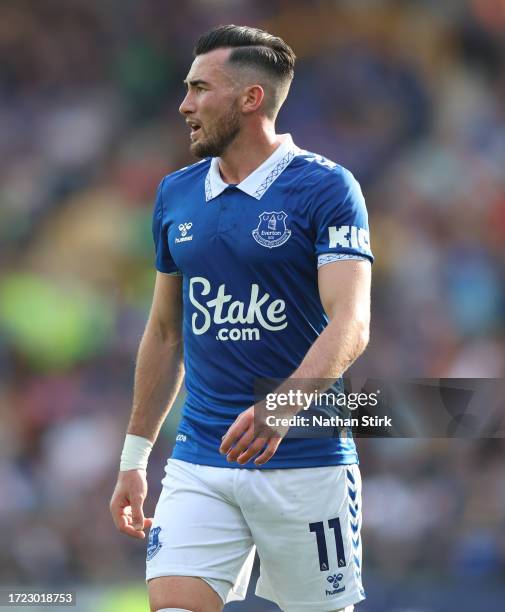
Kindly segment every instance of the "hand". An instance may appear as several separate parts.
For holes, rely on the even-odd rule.
[[[119,531],[131,537],[139,539],[145,539],[144,529],[151,528],[153,519],[144,517],[143,508],[143,504],[147,494],[147,487],[146,472],[139,469],[137,470],[120,471],[115,489],[110,502],[110,510],[114,523]]]
[[[220,454],[226,454],[229,462],[235,461],[242,465],[246,463],[263,449],[263,452],[253,461],[257,465],[262,465],[271,459],[290,427],[276,427],[268,426],[266,422],[254,423],[255,405],[240,414],[223,437],[220,449]]]

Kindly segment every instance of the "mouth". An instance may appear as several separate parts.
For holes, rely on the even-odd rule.
[[[195,121],[191,120],[187,120],[186,122],[188,126],[189,126],[191,130],[190,134],[191,138],[192,138],[198,134],[201,129],[201,124]]]

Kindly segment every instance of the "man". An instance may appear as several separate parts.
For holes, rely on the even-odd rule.
[[[280,389],[314,390],[312,379],[329,379],[327,386],[337,380],[368,344],[371,258],[365,204],[358,184],[349,171],[324,158],[296,147],[289,135],[276,135],[274,123],[293,78],[295,55],[284,41],[258,29],[230,25],[217,28],[202,37],[195,47],[195,58],[186,79],[187,94],[179,109],[190,128],[191,152],[203,160],[165,177],[158,190],[153,222],[157,272],[152,308],[138,354],[133,407],[111,510],[117,529],[133,537],[145,538],[144,529],[150,528],[147,558],[147,578],[151,611],[217,612],[231,599],[244,599],[256,548],[262,565],[256,593],[275,602],[287,612],[351,610],[364,596],[361,581],[361,483],[353,437],[289,437],[287,426],[267,425],[263,402],[255,403],[255,383],[259,378],[280,379]],[[142,506],[147,493],[146,468],[149,452],[180,387],[184,369],[187,397],[172,456],[168,461],[162,491],[153,519],[143,517]],[[302,405],[297,401],[281,408],[283,416],[297,415]]]

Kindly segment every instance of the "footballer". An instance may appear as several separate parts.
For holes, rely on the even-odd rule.
[[[158,187],[153,217],[157,274],[151,311],[139,349],[135,375],[133,406],[110,510],[119,531],[141,539],[149,529],[146,578],[152,612],[219,612],[228,601],[244,599],[256,550],[261,564],[256,594],[274,602],[285,612],[349,612],[365,597],[361,577],[361,482],[356,447],[352,435],[289,437],[289,427],[270,425],[262,417],[264,405],[254,392],[258,379],[279,379],[279,391],[310,388],[310,381],[325,379],[339,387],[343,373],[364,350],[369,338],[371,268],[372,259],[366,208],[360,186],[349,170],[326,158],[298,147],[289,134],[276,134],[275,121],[294,77],[295,53],[281,38],[255,28],[227,24],[204,34],[195,45],[194,60],[185,79],[186,93],[179,110],[189,128],[189,148],[199,162],[165,176]],[[153,518],[144,517],[143,504],[147,494],[146,470],[149,453],[184,378],[187,394],[173,452],[166,465],[161,494]],[[288,418],[300,413],[301,405],[282,406],[281,415]]]

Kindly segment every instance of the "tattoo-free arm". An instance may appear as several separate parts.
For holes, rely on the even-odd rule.
[[[182,319],[182,277],[158,272],[150,315],[139,348],[135,374],[133,406],[127,432],[147,439],[154,443],[164,420],[175,399],[180,388],[183,376]],[[116,486],[110,504],[110,509],[115,525],[119,531],[131,537],[141,539],[145,538],[144,530],[152,526],[152,518],[144,518],[143,504],[147,494],[147,482],[145,469],[130,469],[119,472]]]
[[[330,321],[328,325],[311,347],[300,365],[290,378],[319,378],[337,380],[365,349],[369,338],[370,314],[371,264],[364,260],[341,260],[322,266],[318,272],[318,283],[321,302]]]
[[[176,397],[181,385],[183,376],[182,309],[182,277],[157,272],[153,301],[148,321],[138,351],[135,374],[133,405],[127,433],[133,434],[147,438],[154,443],[161,427]]]

